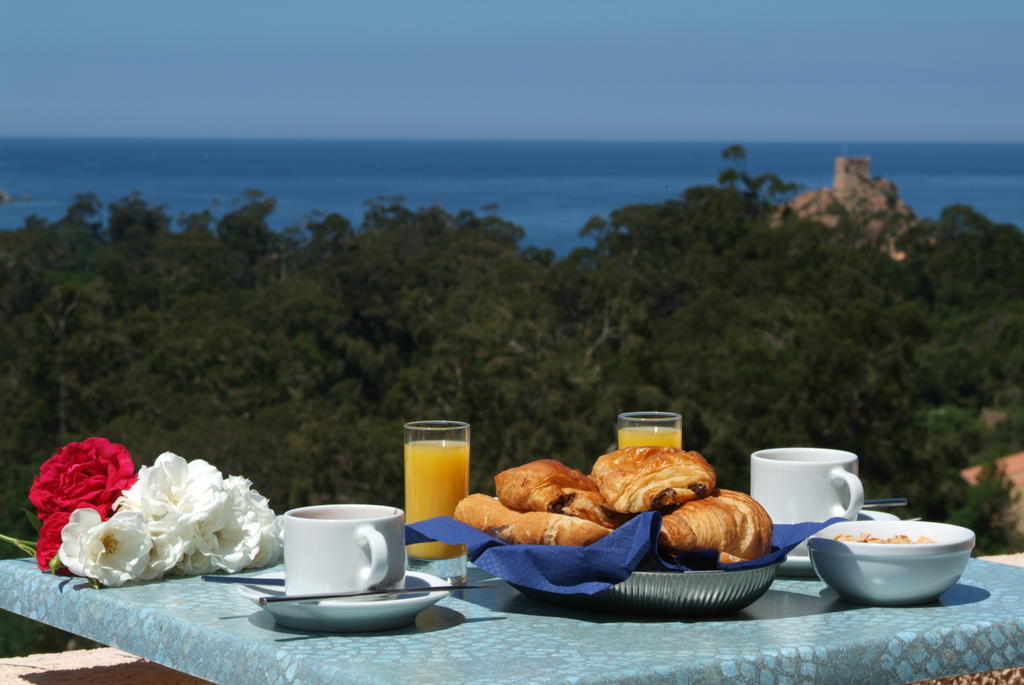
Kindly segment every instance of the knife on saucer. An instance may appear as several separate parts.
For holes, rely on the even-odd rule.
[[[285,585],[285,578],[269,578],[236,576],[226,575],[204,575],[200,577],[204,581],[226,583],[234,583],[254,585],[281,586]]]

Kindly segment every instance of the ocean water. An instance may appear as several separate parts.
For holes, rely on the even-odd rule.
[[[366,201],[383,196],[403,196],[410,209],[438,204],[449,211],[490,211],[525,228],[524,244],[554,249],[560,255],[585,242],[578,233],[587,220],[629,204],[665,201],[693,185],[714,183],[719,172],[730,165],[719,154],[728,143],[698,142],[322,141],[124,139],[0,139],[0,187],[20,201],[0,206],[0,229],[19,228],[30,214],[53,220],[62,216],[77,193],[94,192],[107,204],[137,190],[149,204],[165,206],[172,217],[209,209],[217,215],[238,204],[245,189],[257,189],[278,200],[270,221],[276,229],[299,224],[317,212],[338,212],[359,226]],[[1024,144],[872,143],[746,143],[746,170],[751,173],[771,172],[809,188],[830,186],[835,155],[870,155],[873,174],[895,181],[903,198],[920,217],[936,217],[944,206],[966,203],[996,221],[1024,226]]]

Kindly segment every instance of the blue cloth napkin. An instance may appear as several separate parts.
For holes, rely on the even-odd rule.
[[[624,580],[635,570],[652,571],[681,571],[711,569],[736,570],[766,566],[782,561],[787,553],[812,534],[841,519],[774,526],[771,552],[759,559],[732,564],[719,564],[717,552],[712,550],[686,553],[670,559],[659,552],[657,543],[662,517],[658,512],[646,512],[638,515],[602,539],[584,547],[545,545],[509,545],[450,517],[438,517],[406,525],[406,544],[434,541],[467,545],[469,558],[475,565],[512,584],[545,591],[566,594],[593,594]]]

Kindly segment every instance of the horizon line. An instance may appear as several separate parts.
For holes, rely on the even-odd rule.
[[[185,142],[200,141],[291,143],[483,143],[534,144],[541,143],[564,144],[677,144],[738,145],[753,144],[845,144],[862,145],[866,144],[941,145],[1024,145],[1024,138],[999,140],[994,139],[962,140],[922,139],[872,139],[868,138],[848,139],[788,139],[762,138],[740,139],[708,139],[602,138],[512,138],[468,137],[464,138],[444,137],[342,137],[278,136],[138,135],[13,134],[0,134],[0,140],[8,141],[25,140],[52,141],[80,140],[87,141],[169,141]]]

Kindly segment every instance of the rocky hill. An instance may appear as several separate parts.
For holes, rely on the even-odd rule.
[[[840,156],[835,159],[833,184],[831,188],[823,188],[802,193],[784,205],[782,210],[792,212],[801,217],[818,221],[828,226],[835,227],[845,218],[855,221],[862,226],[868,238],[875,239],[884,228],[889,230],[886,240],[894,257],[901,256],[890,246],[900,230],[916,220],[915,214],[899,196],[899,190],[893,182],[882,178],[872,178],[870,171],[870,157],[850,157]]]

